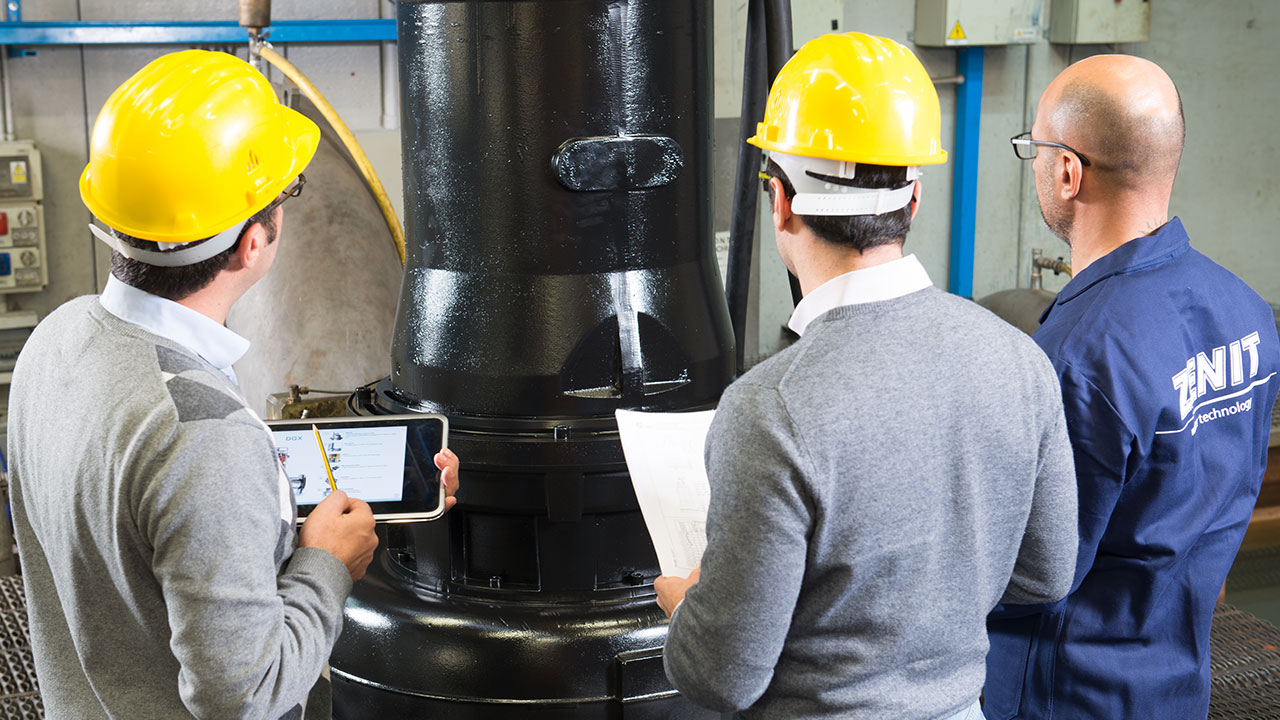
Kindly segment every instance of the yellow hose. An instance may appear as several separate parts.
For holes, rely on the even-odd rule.
[[[279,69],[302,90],[303,94],[317,107],[339,136],[372,189],[392,236],[401,265],[405,264],[405,243],[403,229],[386,192],[370,162],[355,137],[345,123],[320,92],[298,68],[269,46],[263,45],[260,49],[260,56]]]

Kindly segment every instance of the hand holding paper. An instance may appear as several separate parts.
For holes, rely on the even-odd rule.
[[[662,574],[685,577],[698,568],[706,542],[705,525],[710,496],[703,456],[703,449],[714,411],[686,413],[652,413],[618,410],[616,416],[625,457],[637,498],[657,554]]]

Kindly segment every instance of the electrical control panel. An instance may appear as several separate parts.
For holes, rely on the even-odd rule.
[[[1049,35],[1050,42],[1061,44],[1121,43],[1144,42],[1149,41],[1151,4],[1149,0],[1053,0],[1051,9]]]
[[[29,141],[0,142],[0,293],[32,292],[42,290],[48,283],[47,257],[41,162],[39,150]]]
[[[916,45],[931,47],[1027,44],[1039,41],[1043,36],[1043,20],[1044,0],[916,0],[916,21],[913,41]],[[1054,0],[1055,5],[1062,0]]]

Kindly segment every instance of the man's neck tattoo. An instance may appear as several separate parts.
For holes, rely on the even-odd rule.
[[[1149,235],[1150,234],[1167,223],[1167,219],[1148,219],[1144,226],[1145,233]]]

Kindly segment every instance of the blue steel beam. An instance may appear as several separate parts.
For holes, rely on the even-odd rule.
[[[953,156],[953,180],[949,292],[965,297],[973,297],[973,284],[978,177],[979,132],[983,77],[984,47],[968,47],[957,50],[957,72],[965,79],[956,88],[956,139]]]
[[[101,45],[124,44],[217,44],[247,42],[247,30],[233,21],[205,22],[139,22],[87,21],[83,22],[0,22],[0,45]],[[347,19],[343,20],[276,20],[267,30],[267,39],[278,43],[359,42],[396,41],[395,19]]]

